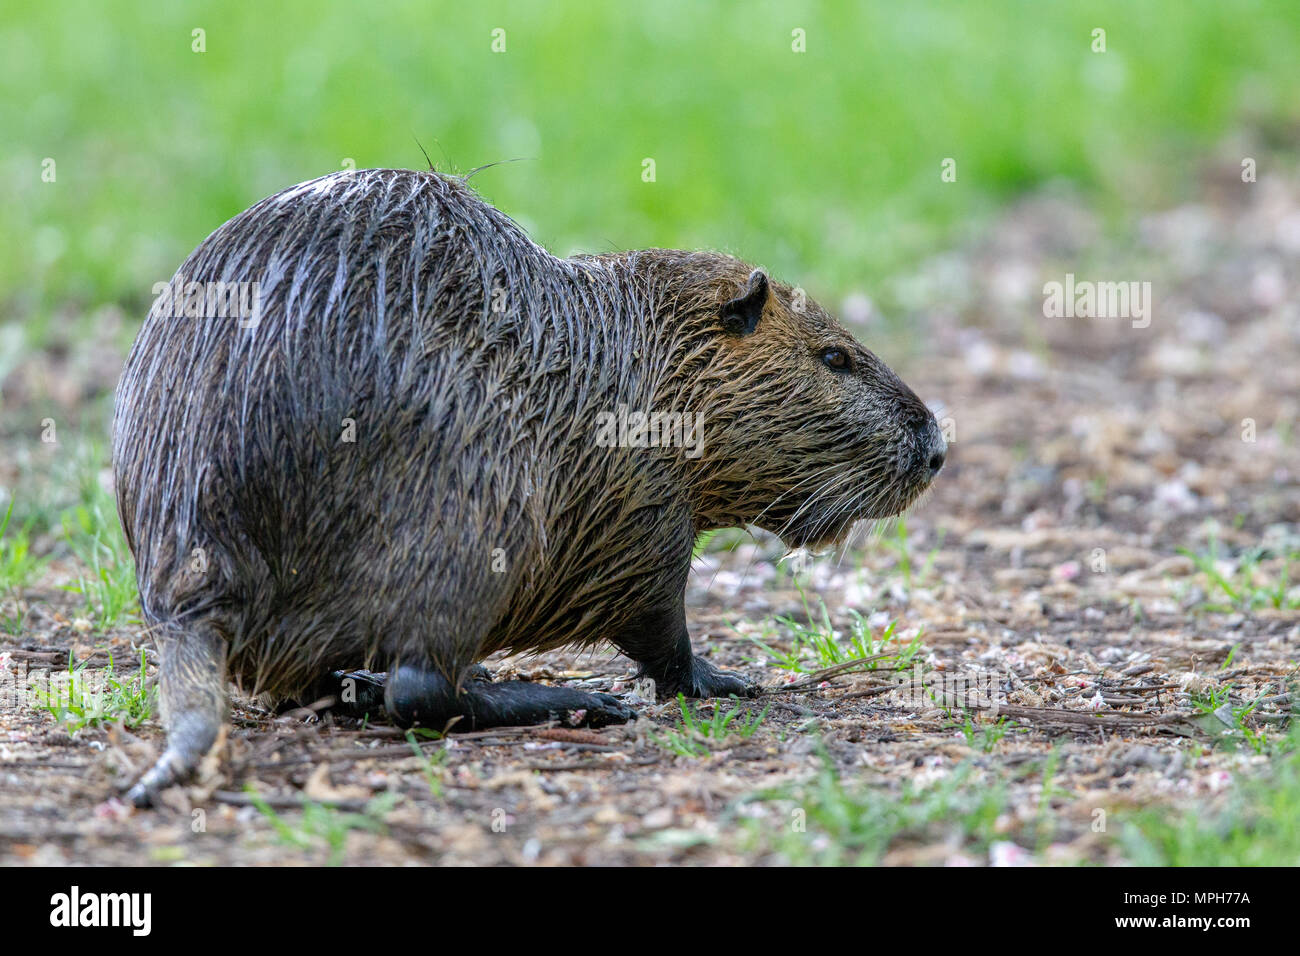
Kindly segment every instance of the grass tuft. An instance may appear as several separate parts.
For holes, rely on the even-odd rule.
[[[370,800],[361,812],[344,811],[337,808],[304,799],[300,818],[292,820],[276,812],[250,783],[245,789],[254,805],[271,826],[281,844],[304,850],[327,850],[327,865],[338,866],[343,864],[348,833],[354,830],[383,834],[387,829],[384,818],[393,808],[397,799],[396,794],[382,793]]]
[[[70,660],[65,676],[51,673],[48,688],[34,688],[35,702],[39,708],[47,711],[73,735],[84,728],[120,723],[129,728],[138,727],[157,713],[157,689],[147,681],[147,665],[145,651],[141,648],[139,671],[120,677],[115,671],[111,655],[107,666],[99,671],[88,671],[87,662],[76,663]]]
[[[798,587],[804,606],[806,623],[786,616],[776,618],[791,634],[790,650],[782,650],[751,635],[749,639],[764,651],[775,667],[805,674],[853,660],[864,660],[863,669],[869,671],[906,670],[923,648],[920,633],[904,646],[896,634],[898,621],[892,620],[876,634],[865,616],[854,610],[849,611],[850,623],[847,633],[840,633],[833,626],[826,603],[821,600],[820,623],[816,623],[805,592]]]
[[[738,704],[725,711],[720,703],[713,705],[712,715],[706,719],[699,714],[698,706],[688,705],[683,695],[678,694],[678,700],[681,716],[676,726],[663,733],[649,732],[650,739],[662,749],[682,756],[697,757],[706,755],[713,750],[733,745],[736,741],[751,738],[766,717],[769,708],[765,707],[758,715]]]
[[[1268,549],[1258,547],[1244,550],[1235,562],[1221,556],[1217,537],[1211,533],[1205,550],[1198,552],[1185,547],[1177,550],[1191,560],[1206,582],[1206,599],[1197,605],[1199,609],[1212,612],[1250,612],[1263,608],[1290,610],[1300,608],[1300,584],[1293,584],[1290,576],[1292,565],[1300,562],[1300,551],[1287,548],[1277,557],[1282,565],[1271,575],[1265,568],[1266,558],[1270,557]]]
[[[64,586],[68,590],[83,597],[85,614],[94,622],[97,632],[102,633],[110,628],[137,620],[139,611],[137,586],[134,564],[118,521],[115,509],[107,494],[102,491],[87,504],[79,504],[63,513],[62,528],[65,541],[83,569],[78,574],[76,583]]]

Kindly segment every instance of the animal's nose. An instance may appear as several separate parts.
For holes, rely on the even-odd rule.
[[[945,459],[947,449],[935,451],[931,454],[928,464],[931,476],[934,477],[942,469]]]
[[[946,460],[947,444],[936,422],[931,418],[923,428],[923,438],[922,453],[930,478],[933,479],[941,470]]]

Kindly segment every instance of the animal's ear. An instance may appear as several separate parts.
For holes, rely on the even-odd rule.
[[[769,297],[769,278],[762,269],[755,269],[750,273],[745,290],[740,296],[724,303],[719,312],[726,332],[737,335],[749,335],[755,330]]]

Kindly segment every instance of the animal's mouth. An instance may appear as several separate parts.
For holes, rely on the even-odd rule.
[[[834,548],[842,544],[851,534],[856,525],[863,521],[885,519],[901,514],[914,504],[933,484],[933,475],[927,473],[903,484],[891,484],[876,489],[860,503],[850,502],[831,503],[825,510],[811,513],[788,524],[779,535],[785,543],[794,548],[804,548],[815,551]]]
[[[930,417],[913,440],[886,442],[871,448],[858,460],[864,463],[858,467],[846,462],[844,470],[823,481],[823,487],[784,516],[785,522],[770,528],[790,547],[824,551],[842,545],[859,522],[891,518],[903,513],[928,491],[945,464],[947,445],[935,421]]]

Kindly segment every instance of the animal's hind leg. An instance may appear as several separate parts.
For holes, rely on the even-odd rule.
[[[501,726],[519,726],[537,724],[557,719],[569,724],[596,727],[625,722],[636,717],[636,712],[611,695],[517,681],[494,683],[478,680],[466,680],[458,693],[450,681],[438,671],[399,666],[389,672],[385,690],[385,706],[394,721],[405,727],[417,723],[436,730],[451,727],[459,731]]]
[[[167,737],[164,753],[127,793],[127,799],[137,806],[149,806],[159,791],[188,777],[216,741],[226,716],[228,703],[225,642],[215,626],[206,623],[184,627],[163,624],[158,635],[161,658],[159,678],[161,710]]]

